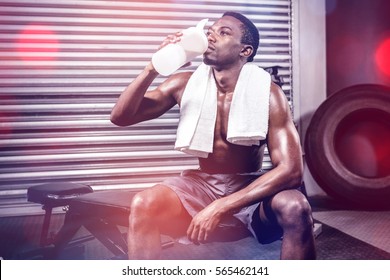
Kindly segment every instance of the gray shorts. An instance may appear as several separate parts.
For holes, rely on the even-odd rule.
[[[178,196],[187,212],[193,217],[205,207],[215,200],[233,193],[247,186],[265,172],[259,172],[236,174],[210,174],[197,170],[184,170],[180,176],[169,178],[163,181],[162,184],[172,189]],[[265,226],[260,222],[259,213],[259,203],[257,203],[243,208],[226,216],[221,223],[220,227],[224,228],[223,232],[228,233],[243,228],[254,236],[262,243],[272,242],[267,240],[270,232],[266,233],[266,239],[264,234]],[[281,232],[278,228],[272,235],[277,234],[276,239],[281,237]]]

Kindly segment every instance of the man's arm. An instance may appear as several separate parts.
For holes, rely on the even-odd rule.
[[[211,231],[215,229],[224,214],[230,211],[235,210],[260,201],[283,190],[295,187],[301,183],[303,170],[302,156],[299,137],[294,125],[287,100],[282,90],[277,85],[272,84],[271,88],[269,126],[268,137],[268,148],[274,168],[264,174],[245,188],[226,197],[216,200],[196,215],[192,221],[187,232],[190,239],[195,242],[201,242],[206,240]]]
[[[136,78],[121,94],[112,110],[110,118],[112,123],[121,126],[125,126],[133,124],[158,117],[167,111],[176,104],[180,102],[181,96],[187,82],[192,73],[189,72],[176,74],[171,76],[154,90],[147,91],[153,81],[158,75],[158,74],[150,61],[149,63],[144,69]],[[170,43],[175,43],[179,41],[182,33],[179,32],[174,35],[168,35],[159,48],[163,47]]]
[[[112,110],[110,118],[112,123],[121,126],[125,126],[130,125],[158,117],[174,106],[178,101],[178,96],[180,96],[189,77],[189,73],[181,73],[173,75],[155,89],[150,91],[146,91],[158,74],[150,63],[121,94]]]
[[[270,180],[268,184],[269,194],[274,194],[282,190],[288,189],[296,187],[302,183],[303,167],[303,163],[302,154],[299,136],[292,119],[290,108],[287,100],[281,88],[274,84],[271,87],[269,129],[267,140],[268,149],[271,159],[273,165],[273,169],[266,173],[266,178]]]

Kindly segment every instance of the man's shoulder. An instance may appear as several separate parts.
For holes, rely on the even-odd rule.
[[[179,72],[172,75],[163,83],[164,85],[170,88],[174,88],[176,91],[182,89],[184,89],[193,73],[194,72],[188,71],[184,71],[186,72]]]
[[[286,96],[284,92],[280,86],[275,83],[271,81],[270,92],[270,98],[273,99],[279,99],[286,100]]]
[[[182,72],[178,72],[170,76],[170,79],[181,79],[186,80],[188,81],[190,77],[191,77],[194,72],[192,71],[184,71]]]
[[[186,72],[179,72],[172,75],[167,78],[159,87],[160,92],[164,93],[165,94],[173,96],[176,100],[179,105],[180,103],[181,97],[188,82],[193,72],[189,71],[184,71]]]
[[[270,110],[282,111],[286,110],[289,106],[288,104],[288,100],[284,92],[281,88],[280,86],[273,82],[271,82],[270,95]]]

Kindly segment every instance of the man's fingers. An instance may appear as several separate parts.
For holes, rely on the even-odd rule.
[[[208,235],[207,230],[206,230],[203,228],[199,230],[198,238],[198,242],[203,243],[205,243],[207,241],[207,237]]]
[[[181,36],[184,34],[182,32],[178,32],[174,34],[172,34],[167,36],[159,47],[158,49],[160,49],[169,44],[176,43],[181,40]]]
[[[197,231],[195,226],[194,225],[193,221],[192,221],[189,226],[187,232],[187,238],[192,242],[196,244],[197,244]]]
[[[193,242],[195,244],[205,243],[207,241],[208,233],[208,232],[204,227],[200,226],[190,226],[187,232],[187,236],[189,240]]]
[[[188,239],[194,243],[194,244],[199,245],[200,243],[204,243],[206,240],[206,231],[204,227],[195,223],[192,222],[189,227],[187,231],[187,235]]]
[[[197,245],[201,244],[199,242],[198,235],[199,237],[199,231],[200,230],[196,229],[194,231],[193,229],[190,240],[195,244]]]
[[[193,229],[193,222],[191,222],[187,230],[187,236],[191,241],[191,237]]]

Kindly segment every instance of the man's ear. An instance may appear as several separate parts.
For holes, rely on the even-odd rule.
[[[250,57],[252,55],[253,51],[253,47],[250,45],[244,45],[243,49],[241,51],[241,55],[246,58]]]

